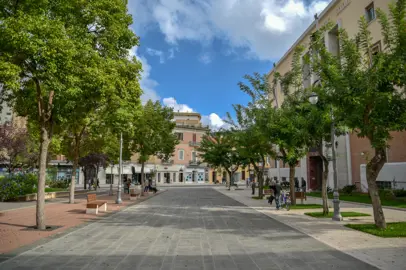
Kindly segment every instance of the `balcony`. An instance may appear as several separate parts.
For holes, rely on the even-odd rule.
[[[163,160],[161,161],[162,165],[173,165],[174,161],[172,160]]]
[[[196,160],[190,160],[189,163],[190,166],[198,166],[202,163],[200,161]]]
[[[189,141],[189,146],[194,147],[199,147],[200,146],[200,142],[193,141]]]

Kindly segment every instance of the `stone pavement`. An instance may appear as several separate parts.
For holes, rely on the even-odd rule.
[[[91,224],[66,235],[30,250],[0,264],[0,269],[141,269],[145,270],[160,269],[242,269],[246,270],[261,269],[298,269],[302,270],[319,269],[377,269],[372,266],[334,249],[286,225],[264,215],[210,188],[169,189],[169,191]]]
[[[289,211],[283,210],[277,211],[274,205],[270,207],[266,200],[255,200],[251,198],[251,192],[247,190],[228,191],[217,187],[218,191],[250,207],[298,230],[334,248],[381,269],[399,270],[405,269],[406,261],[406,238],[381,238],[344,227],[345,224],[354,223],[373,223],[373,216],[369,217],[359,217],[344,219],[344,222],[336,222],[329,219],[320,219],[314,218],[304,215],[305,212],[314,212],[321,211],[321,209],[293,210]],[[384,212],[387,222],[406,221],[406,212],[402,210],[384,209]],[[372,214],[372,208],[369,206],[345,202],[341,202],[341,211],[354,211]],[[305,203],[321,203],[321,198],[309,198]]]
[[[57,201],[46,204],[45,211],[46,225],[59,226],[61,227],[52,231],[43,231],[27,230],[27,227],[35,225],[35,217],[36,209],[34,206],[0,212],[0,254],[12,252],[12,254],[3,255],[0,261],[5,257],[14,255],[18,251],[17,249],[33,243],[46,237],[53,236],[91,220],[102,218],[105,213],[100,213],[98,216],[86,214],[86,199],[85,195],[77,195],[75,200],[75,204],[68,204],[67,201]],[[98,199],[106,201],[108,205],[108,212],[112,212],[117,211],[131,204],[137,203],[137,201],[129,201],[129,194],[123,194],[123,203],[120,205],[115,204],[115,196],[103,196],[98,193]]]

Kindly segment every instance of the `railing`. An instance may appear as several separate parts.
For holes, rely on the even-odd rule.
[[[193,141],[189,141],[189,146],[196,147],[200,146],[200,142]]]
[[[201,162],[196,160],[190,160],[189,163],[189,165],[193,166],[197,166],[201,164]]]
[[[175,162],[172,160],[162,160],[161,163],[162,161],[162,165],[171,165]]]

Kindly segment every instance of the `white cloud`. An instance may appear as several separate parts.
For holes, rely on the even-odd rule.
[[[130,12],[134,13],[136,33],[149,30],[151,26],[157,26],[165,37],[167,43],[176,45],[181,40],[197,41],[203,44],[210,44],[215,37],[226,40],[231,48],[246,48],[249,55],[264,60],[279,58],[292,44],[314,19],[314,14],[324,9],[331,0],[314,0],[310,5],[305,4],[305,0],[202,0],[198,1],[192,0],[135,0],[130,2]]]
[[[202,115],[201,120],[202,124],[205,125],[209,126],[212,130],[217,130],[221,128],[228,128],[229,125],[215,113],[212,113],[208,115]],[[176,112],[195,112],[192,108],[185,104],[179,104],[176,100],[176,99],[172,97],[167,97],[169,98],[164,98],[162,102],[164,106],[171,107]]]
[[[189,105],[183,104],[178,104],[175,98],[171,97],[167,98],[164,98],[163,100],[163,104],[168,107],[173,108],[174,111],[177,112],[193,112],[193,109],[188,106]]]
[[[208,64],[212,62],[212,59],[210,55],[211,54],[205,53],[203,54],[199,57],[199,61],[205,64]]]
[[[141,101],[144,102],[148,101],[150,99],[154,101],[161,99],[154,88],[158,86],[158,82],[150,78],[150,74],[151,68],[147,61],[144,57],[138,55],[137,52],[138,47],[133,47],[130,51],[130,55],[131,57],[135,56],[142,64],[143,71],[142,71],[141,75],[142,77],[140,81],[140,85],[143,91],[143,95],[141,97]]]
[[[168,59],[173,59],[175,56],[175,51],[179,51],[180,50],[176,47],[172,47],[174,48],[170,48],[168,51]]]
[[[220,130],[218,129],[223,128],[227,129],[229,125],[225,122],[224,121],[220,116],[215,113],[211,113],[210,115],[203,115],[201,121],[203,125],[207,125],[213,130]]]
[[[159,57],[160,61],[161,64],[165,63],[165,57],[163,52],[161,51],[150,48],[147,48],[146,51],[149,55],[154,56],[155,56]]]

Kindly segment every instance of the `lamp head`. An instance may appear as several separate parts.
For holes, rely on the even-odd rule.
[[[317,104],[318,100],[318,96],[317,94],[313,92],[309,97],[309,102],[314,105]]]

